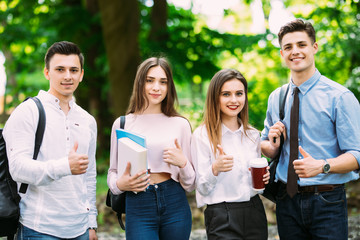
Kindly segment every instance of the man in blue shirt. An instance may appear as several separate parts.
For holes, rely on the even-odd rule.
[[[322,75],[316,68],[314,57],[318,50],[318,45],[315,39],[315,30],[310,23],[297,19],[283,26],[278,34],[282,57],[291,72],[291,82],[285,105],[285,117],[283,121],[279,121],[279,104],[280,87],[269,96],[267,113],[262,134],[261,148],[264,155],[271,158],[276,156],[279,150],[281,133],[286,137],[281,153],[276,173],[276,181],[280,182],[279,191],[276,202],[277,206],[276,211],[279,234],[281,239],[347,239],[348,228],[346,195],[344,183],[354,180],[359,179],[360,149],[360,106],[358,101],[348,89]],[[293,101],[295,95],[299,97],[298,135],[297,133],[298,149],[297,158],[292,162],[296,176],[294,183],[296,188],[293,194],[289,192],[288,173],[290,150],[290,136],[297,128],[290,127],[291,111]],[[298,93],[294,94],[295,88]]]

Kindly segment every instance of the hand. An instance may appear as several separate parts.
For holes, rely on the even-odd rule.
[[[88,167],[89,162],[88,157],[86,154],[77,154],[76,152],[78,148],[78,142],[75,142],[73,147],[70,151],[68,155],[68,159],[70,167],[71,173],[74,175],[78,175],[86,173],[86,171]]]
[[[266,169],[267,170],[266,174],[263,175],[263,180],[265,184],[268,184],[270,179],[270,170],[269,172],[270,167],[268,165]]]
[[[89,229],[89,240],[98,240],[98,238],[96,234],[96,231],[93,229]]]
[[[232,170],[234,164],[233,157],[234,156],[226,155],[223,150],[223,149],[219,144],[217,147],[219,154],[215,161],[214,161],[212,165],[212,169],[214,176],[218,176],[219,172],[227,172]]]
[[[284,136],[284,141],[286,138],[286,129],[284,124],[280,121],[278,121],[272,126],[271,126],[268,134],[269,142],[273,149],[278,149],[280,145],[280,137],[282,133]],[[275,138],[275,142],[274,140]]]
[[[324,161],[317,160],[315,159],[309,154],[300,146],[299,145],[299,150],[301,154],[302,154],[304,158],[302,159],[298,159],[293,161],[295,171],[297,175],[301,178],[306,178],[313,177],[317,175],[322,172],[322,168],[324,164]]]
[[[183,168],[186,166],[188,160],[187,159],[183,153],[180,145],[179,144],[177,139],[175,139],[175,147],[177,148],[165,148],[163,155],[163,158],[164,162],[171,164],[178,167]]]
[[[119,190],[124,191],[129,191],[138,192],[145,191],[145,190],[148,186],[150,182],[150,174],[146,174],[148,170],[144,170],[139,172],[133,176],[130,176],[131,163],[129,162],[128,162],[125,170],[122,176],[117,179],[116,183]]]

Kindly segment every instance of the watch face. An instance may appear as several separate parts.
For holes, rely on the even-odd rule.
[[[330,170],[330,165],[329,164],[325,164],[323,167],[323,169],[324,173],[328,173]]]

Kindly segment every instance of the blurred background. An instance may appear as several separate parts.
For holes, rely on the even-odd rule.
[[[208,84],[213,75],[222,68],[234,68],[242,72],[249,83],[249,105],[250,123],[261,131],[266,113],[268,95],[276,88],[289,81],[289,71],[281,61],[277,36],[279,28],[285,23],[295,18],[300,18],[310,21],[315,27],[319,51],[316,55],[316,65],[321,73],[347,87],[360,99],[360,0],[176,0],[0,0],[0,125],[3,126],[13,109],[28,96],[35,96],[40,89],[48,90],[48,82],[43,75],[44,64],[43,59],[47,49],[53,42],[65,40],[77,43],[83,51],[85,58],[85,77],[75,94],[78,104],[87,110],[96,118],[98,126],[97,167],[98,172],[97,197],[99,231],[120,231],[115,216],[111,210],[104,205],[107,190],[106,177],[109,161],[109,152],[110,132],[113,121],[126,111],[137,67],[142,60],[151,56],[166,56],[171,63],[179,99],[178,111],[190,120],[193,130],[201,123],[204,103]],[[355,182],[348,186],[349,215],[358,214],[360,198],[359,184]],[[197,209],[193,193],[189,193],[188,197],[193,211],[193,228],[204,228],[202,209]],[[276,223],[273,213],[275,206],[265,200],[270,225]]]

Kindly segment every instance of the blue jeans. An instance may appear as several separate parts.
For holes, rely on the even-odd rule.
[[[291,199],[286,193],[286,185],[282,184],[276,202],[276,208],[277,222],[280,239],[303,240],[314,239],[319,240],[323,239],[332,240],[348,240],[348,235],[347,206],[346,195],[344,186],[337,187],[333,191],[309,193],[298,193]]]
[[[141,192],[137,194],[130,192],[126,192],[126,240],[132,240],[136,239],[143,240],[188,240],[191,232],[192,218],[190,209],[184,189],[182,188],[180,184],[171,179],[159,184],[149,186],[146,192]]]
[[[73,238],[61,238],[38,232],[20,224],[19,225],[19,226],[17,234],[17,240],[38,240],[42,239],[47,240],[89,240],[89,232],[88,230],[83,234],[77,237]]]

